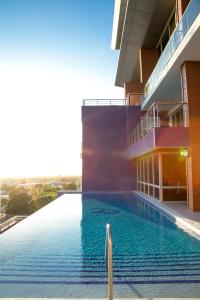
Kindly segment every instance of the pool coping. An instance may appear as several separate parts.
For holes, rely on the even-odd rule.
[[[162,202],[160,202],[151,197],[146,195],[146,194],[136,191],[133,191],[134,194],[138,196],[141,200],[145,201],[153,207],[155,208],[171,219],[174,222],[191,235],[200,240],[200,229],[195,226],[194,221],[188,222],[188,221],[184,215],[177,211],[171,208],[170,208]]]
[[[36,300],[36,299],[39,300],[108,300],[108,296],[107,298],[76,298],[70,297],[72,298],[0,298],[2,300]],[[195,300],[200,299],[200,298],[179,298],[181,297],[175,298],[172,297],[168,298],[159,297],[151,298],[147,297],[141,298],[133,298],[129,297],[127,298],[123,297],[121,298],[117,297],[113,297],[113,300],[148,300]]]

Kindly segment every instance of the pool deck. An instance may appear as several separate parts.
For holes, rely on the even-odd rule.
[[[200,239],[200,212],[194,212],[189,209],[186,202],[174,201],[175,202],[169,201],[161,202],[150,197],[143,193],[139,192],[133,192],[143,198],[157,207],[157,208],[165,213],[176,221],[176,223],[183,227],[192,234],[193,233],[197,237]]]

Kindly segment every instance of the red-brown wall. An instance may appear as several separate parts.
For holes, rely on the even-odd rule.
[[[189,195],[189,206],[195,211],[200,211],[200,62],[195,62],[189,61],[184,63],[182,67],[182,79],[183,101],[188,102],[189,116],[189,138],[190,156],[188,160],[188,170],[189,174],[188,175],[189,191],[192,191]]]

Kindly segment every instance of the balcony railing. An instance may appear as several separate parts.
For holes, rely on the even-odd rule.
[[[145,135],[149,133],[153,128],[162,127],[188,127],[188,104],[183,102],[179,103],[171,103],[165,102],[161,103],[157,102],[158,103],[153,103],[152,105],[145,113],[141,118],[139,122],[135,128],[130,132],[129,139],[129,145],[131,145],[135,143]]]
[[[125,106],[127,103],[126,99],[83,99],[83,106]]]
[[[173,33],[159,60],[147,83],[145,87],[145,97],[147,97],[151,92],[156,85],[164,69],[173,55],[192,25],[195,20],[198,16],[200,12],[200,1],[198,0],[191,0],[191,1],[181,19],[180,22]]]

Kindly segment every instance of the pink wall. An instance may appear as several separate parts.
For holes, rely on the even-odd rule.
[[[135,127],[141,115],[140,107],[113,106],[82,106],[82,113],[83,135],[82,159],[83,157],[82,178],[82,187],[83,191],[127,191],[135,189],[136,185],[136,168],[133,161],[128,161],[124,154],[127,147],[128,135],[129,131]]]

